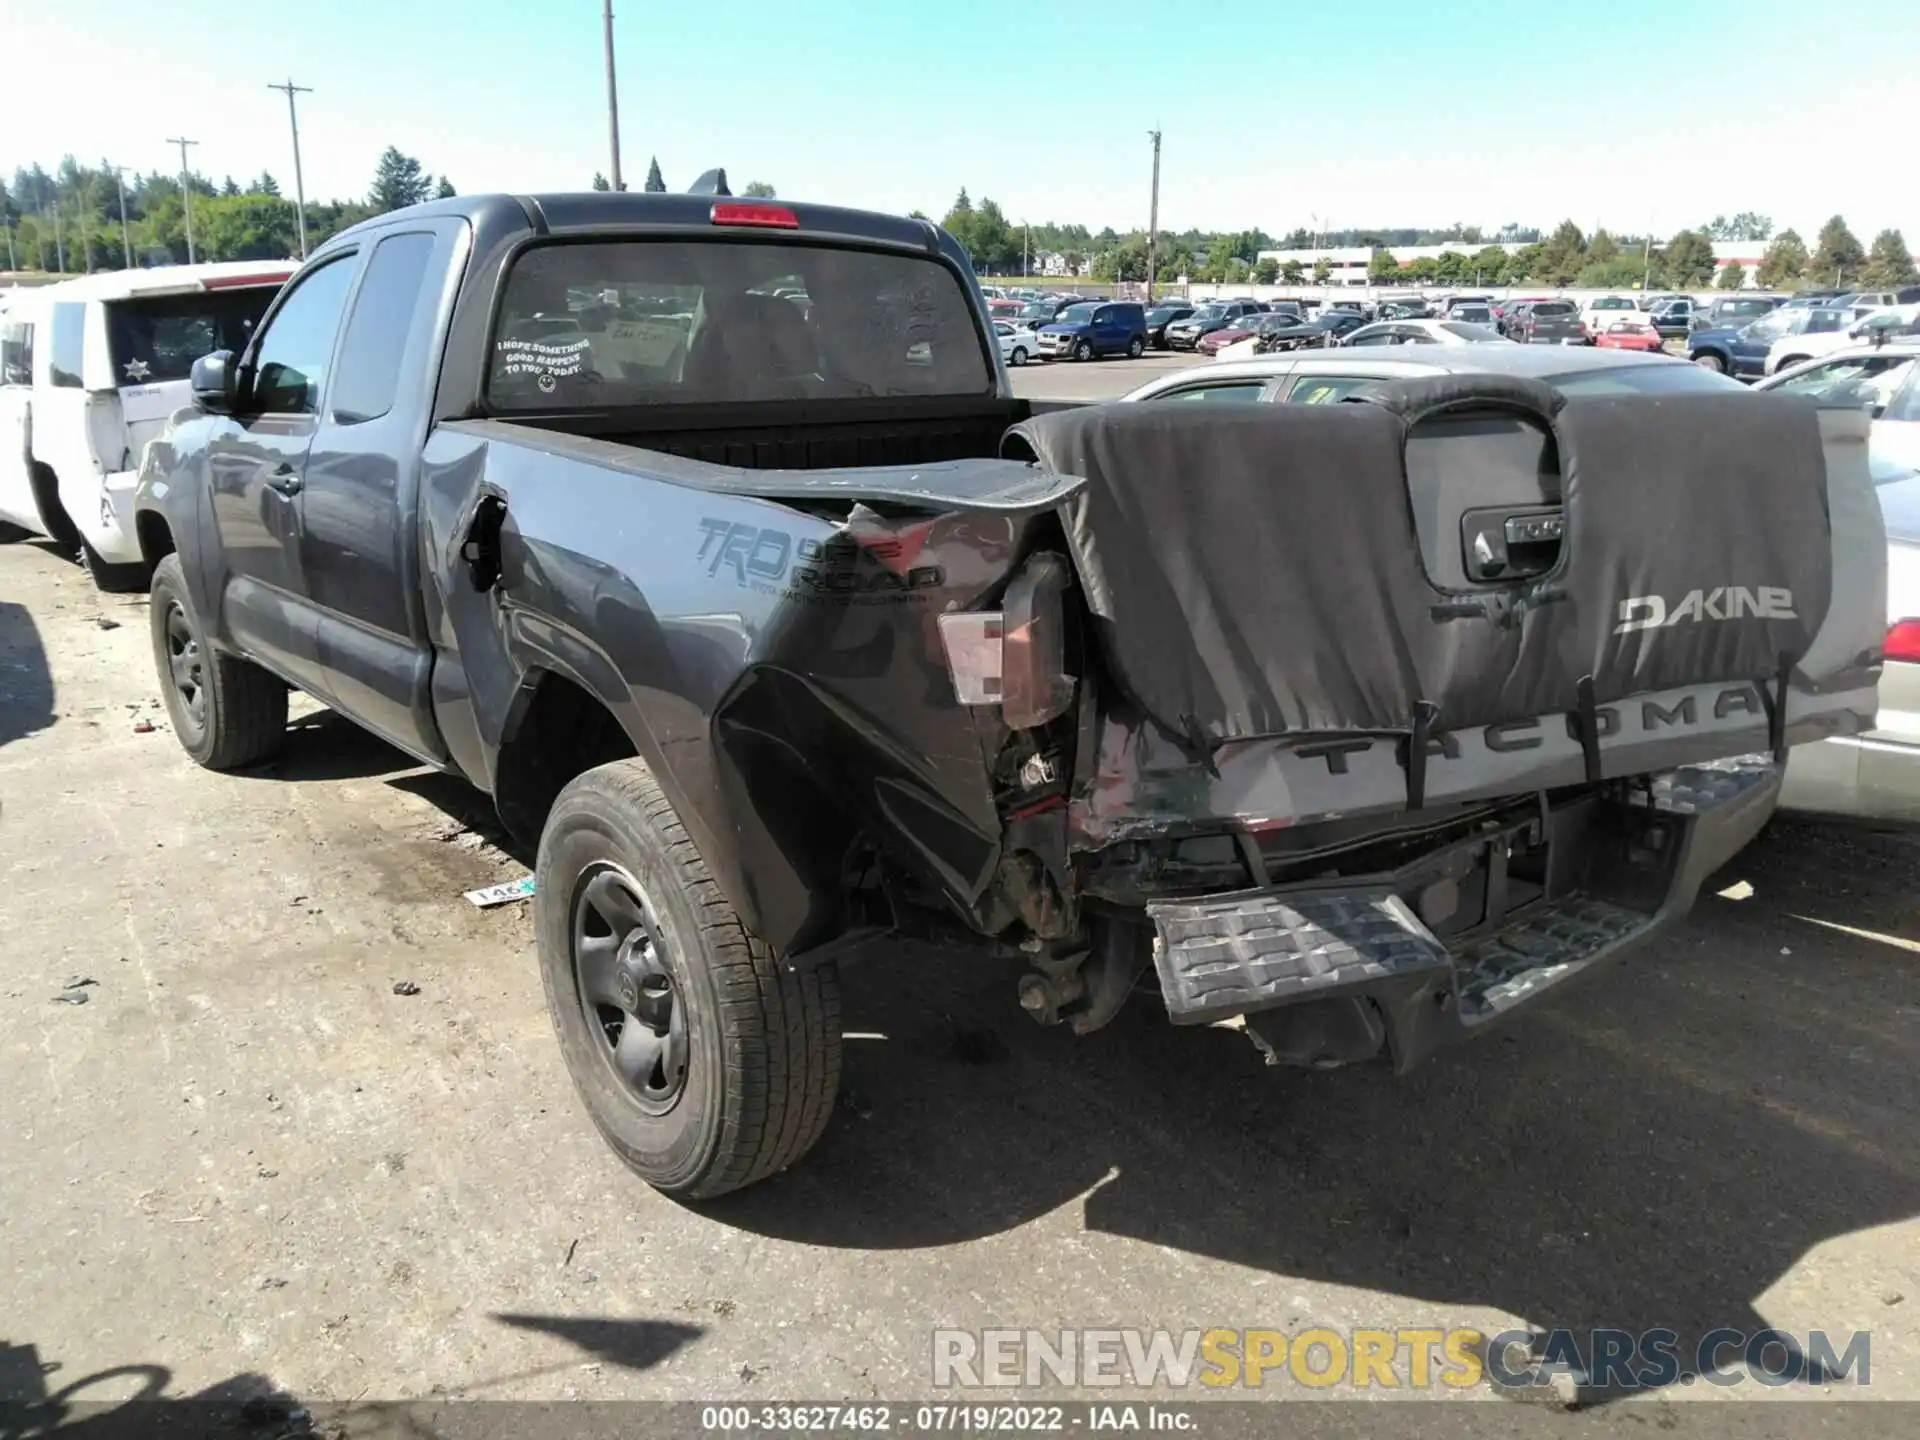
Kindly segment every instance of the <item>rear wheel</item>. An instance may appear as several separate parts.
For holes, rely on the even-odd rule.
[[[1145,350],[1145,343],[1143,339],[1136,336],[1130,342],[1127,349],[1127,358],[1134,359],[1141,358]]]
[[[644,761],[632,758],[588,770],[565,787],[552,808],[541,840],[536,875],[536,932],[545,992],[564,1059],[595,1126],[625,1163],[654,1187],[678,1198],[709,1198],[753,1183],[793,1164],[817,1142],[831,1114],[840,1069],[839,980],[831,961],[794,968],[746,930]]]
[[[287,688],[275,676],[248,662],[212,649],[191,601],[178,554],[163,557],[154,571],[149,612],[154,657],[169,716],[181,745],[198,764],[216,770],[238,768],[265,758],[284,741],[288,704]]]
[[[1782,359],[1775,368],[1774,373],[1778,373],[1807,361],[1810,357],[1802,355],[1794,355]]]
[[[1089,340],[1081,339],[1075,345],[1072,352],[1073,358],[1077,361],[1087,361],[1092,359],[1094,355],[1093,348]]]
[[[1717,354],[1710,352],[1702,352],[1691,357],[1695,363],[1702,368],[1717,373],[1725,373],[1728,368],[1723,358]]]

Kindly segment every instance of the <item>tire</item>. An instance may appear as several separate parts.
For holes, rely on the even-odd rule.
[[[1715,373],[1727,373],[1728,368],[1724,359],[1716,353],[1710,352],[1701,352],[1690,357],[1694,363],[1702,368]]]
[[[569,1073],[597,1130],[626,1164],[653,1187],[678,1199],[707,1199],[750,1185],[794,1164],[818,1141],[833,1111],[841,1062],[839,980],[832,962],[790,968],[745,929],[644,761],[631,758],[589,770],[572,781],[556,799],[541,839],[536,870],[535,933],[550,1014]],[[607,951],[596,1002],[590,939]],[[623,1041],[642,1037],[626,1060],[634,1074],[619,1069]]]
[[[268,757],[284,743],[289,694],[280,679],[251,663],[212,649],[191,601],[177,553],[163,557],[153,572],[150,607],[150,631],[158,676],[174,732],[193,761],[212,770],[238,769]]]
[[[145,593],[149,588],[153,572],[151,567],[143,562],[111,563],[104,560],[90,545],[83,541],[81,547],[81,563],[100,592],[114,594]]]
[[[1024,347],[1015,346],[1009,357],[1009,363],[1014,366],[1023,366],[1027,363],[1028,355]]]
[[[1770,373],[1777,374],[1799,364],[1803,363],[1812,357],[1801,355],[1784,357]]]
[[[1072,352],[1073,359],[1077,361],[1087,361],[1094,358],[1094,350],[1089,340],[1081,339],[1075,345]]]
[[[1142,357],[1146,348],[1144,340],[1136,335],[1129,343],[1126,353],[1129,359],[1138,359]]]

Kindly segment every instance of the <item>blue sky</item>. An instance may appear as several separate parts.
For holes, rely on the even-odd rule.
[[[959,188],[998,200],[1009,217],[1131,227],[1147,222],[1150,127],[1164,131],[1161,224],[1174,229],[1334,225],[1558,223],[1661,231],[1750,207],[1807,233],[1840,210],[1864,239],[1889,224],[1920,241],[1920,204],[1910,178],[1920,4],[1872,6],[1871,37],[1821,29],[1817,7],[1766,0],[1472,0],[1148,4],[794,0],[615,3],[624,164],[636,189],[655,153],[671,187],[718,163],[736,184],[765,178],[787,196],[941,215]],[[364,194],[380,149],[394,143],[466,191],[583,188],[608,162],[599,0],[320,0],[293,6],[67,0],[0,19],[0,56],[6,57],[0,171],[70,153],[146,169],[176,167],[168,136],[197,137],[196,166],[215,177],[272,171],[292,193],[285,102],[265,85],[290,76],[316,90],[300,102],[308,195],[329,198]]]

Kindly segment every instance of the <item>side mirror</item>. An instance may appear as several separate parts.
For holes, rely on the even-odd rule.
[[[232,414],[235,402],[236,373],[233,354],[229,351],[218,351],[195,360],[190,370],[190,384],[194,402],[199,409],[207,413],[221,415]]]

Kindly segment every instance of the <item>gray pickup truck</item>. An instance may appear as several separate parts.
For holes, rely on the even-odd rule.
[[[491,795],[509,831],[537,850],[537,950],[560,1047],[595,1125],[639,1175],[676,1196],[718,1195],[793,1164],[823,1133],[838,1082],[840,962],[890,937],[959,941],[1009,970],[1008,995],[1037,1020],[1096,1030],[1137,987],[1157,990],[1173,1023],[1237,1022],[1274,1062],[1413,1064],[1441,1044],[1479,1034],[1684,915],[1702,880],[1765,822],[1788,744],[1862,729],[1873,715],[1885,580],[1845,554],[1881,555],[1862,455],[1836,450],[1806,402],[1744,393],[1566,399],[1535,380],[1465,376],[1363,387],[1338,406],[1110,405],[1037,415],[1012,396],[963,250],[926,221],[734,198],[713,193],[459,198],[381,216],[329,240],[289,283],[244,349],[194,366],[195,407],[149,448],[136,501],[158,675],[180,743],[208,768],[252,765],[284,742],[289,686]]]

